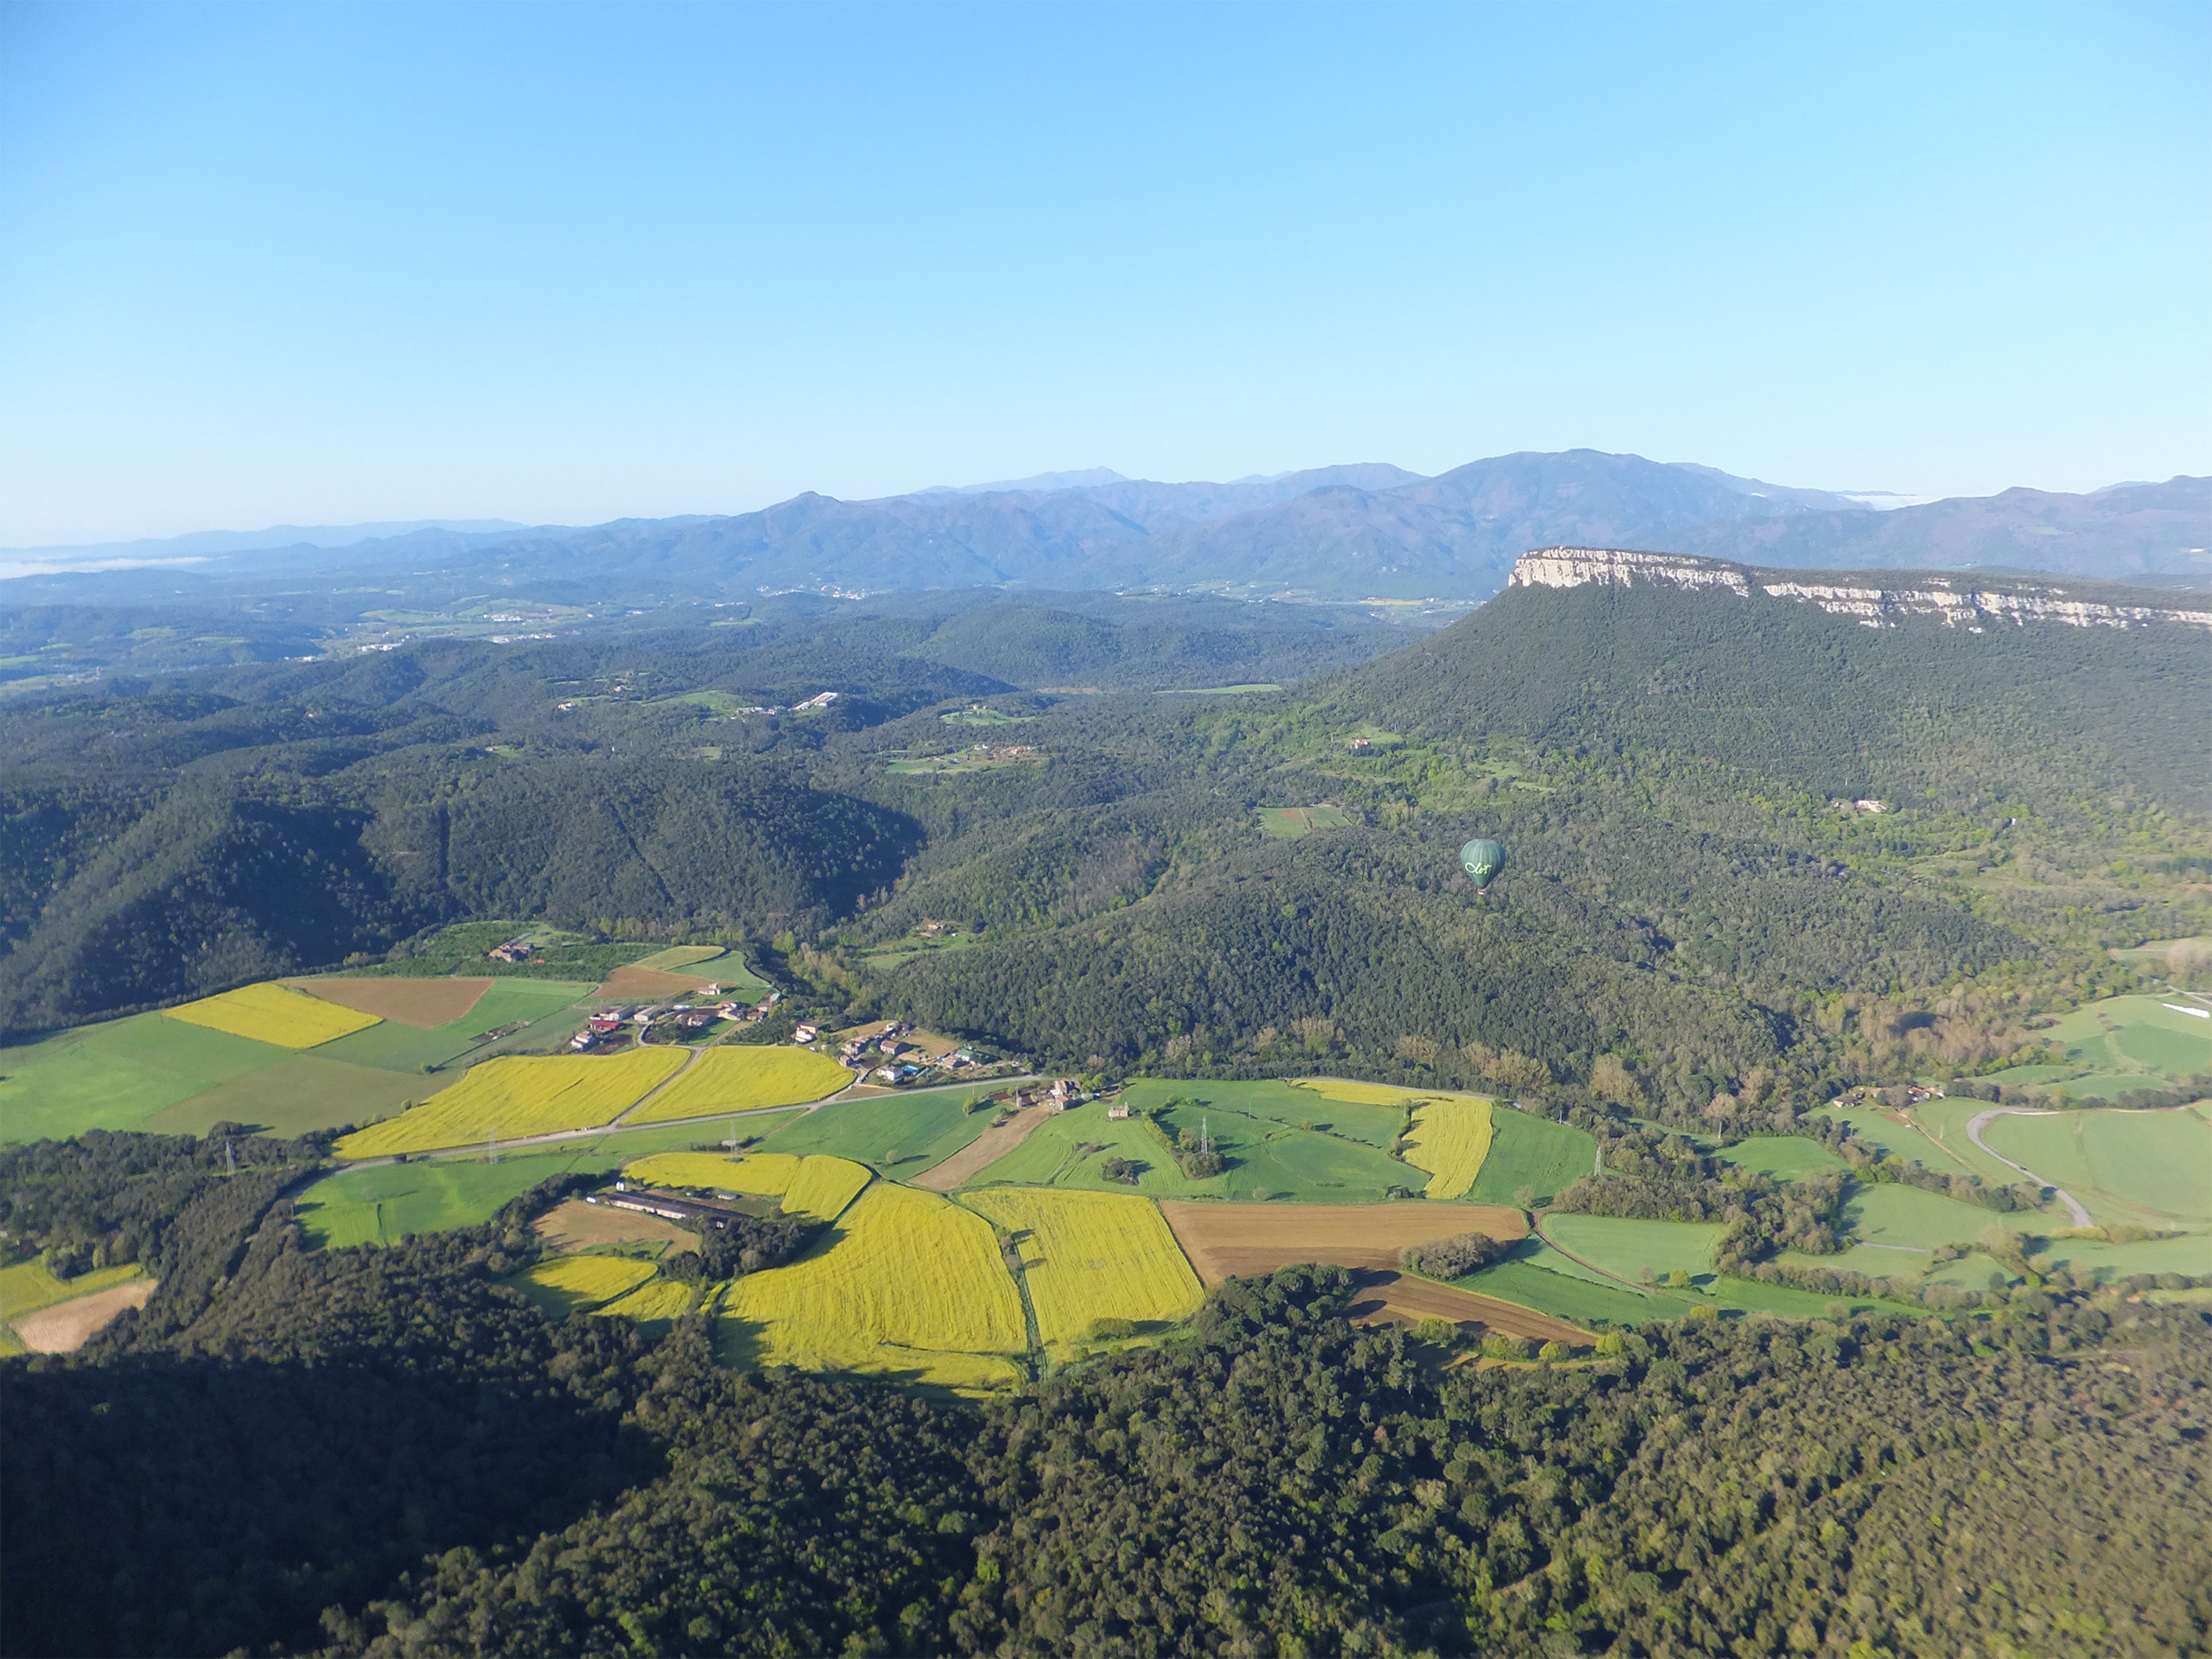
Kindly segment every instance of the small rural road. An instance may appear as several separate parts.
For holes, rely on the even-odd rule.
[[[2074,1225],[2085,1228],[2094,1225],[2088,1210],[2071,1194],[2026,1167],[1994,1151],[1983,1139],[1984,1127],[1996,1118],[2008,1115],[2039,1116],[2057,1116],[2050,1110],[2017,1107],[2008,1108],[1998,1107],[1976,1114],[1967,1124],[1969,1140],[1984,1153],[2042,1187],[2050,1187],[2055,1194],[2069,1210]]]

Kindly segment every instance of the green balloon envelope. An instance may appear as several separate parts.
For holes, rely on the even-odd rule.
[[[1506,855],[1501,844],[1493,840],[1479,839],[1465,843],[1461,851],[1462,865],[1479,888],[1486,888],[1505,867]]]

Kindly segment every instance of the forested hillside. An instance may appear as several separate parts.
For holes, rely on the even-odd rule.
[[[1795,1110],[1928,1052],[1970,1071],[2031,1049],[2030,1018],[2128,977],[2104,949],[2206,931],[2208,777],[2195,733],[2212,715],[2201,632],[2032,624],[1975,634],[1922,619],[1880,630],[1781,599],[1600,588],[1514,589],[1441,634],[1286,692],[1201,698],[1010,690],[1009,680],[1162,674],[1210,654],[1243,672],[1343,631],[1297,620],[1224,642],[1217,611],[1170,604],[1141,626],[1066,606],[956,605],[926,623],[849,615],[503,648],[453,641],[333,663],[234,668],[180,682],[39,703],[0,718],[12,777],[1,1007],[25,1031],[394,949],[426,927],[467,918],[542,918],[602,935],[746,941],[824,1016],[901,1013],[1065,1065],[1269,1072],[1327,1060],[1405,1081],[1586,1084],[1598,1055],[1613,1053],[1647,1094],[1693,1110],[1723,1087]],[[1479,901],[1457,872],[1456,846],[1478,834],[1509,847],[1508,876]],[[1332,802],[1340,827],[1271,841],[1256,810]],[[912,948],[924,921],[954,925],[962,949]]]
[[[313,1143],[263,1143],[262,1160],[226,1176],[216,1141],[103,1136],[0,1153],[0,1210],[15,1237],[138,1238],[162,1288],[76,1357],[0,1361],[0,1436],[10,1501],[0,1511],[0,1648],[11,1654],[732,1652],[1218,1654],[1301,1650],[1547,1655],[1567,1651],[2138,1655],[2194,1651],[2212,1630],[2212,1533],[2197,1495],[2208,1477],[2212,1333],[2200,1311],[2066,1289],[2025,1291],[1970,1319],[1696,1320],[1611,1337],[1586,1362],[1441,1371],[1437,1351],[1402,1331],[1348,1325],[1351,1281],[1340,1271],[1296,1269],[1217,1290],[1186,1340],[1085,1365],[984,1409],[858,1383],[720,1369],[695,1318],[655,1344],[626,1321],[580,1316],[556,1325],[499,1282],[538,1248],[526,1224],[557,1192],[526,1194],[493,1223],[388,1248],[305,1251],[283,1182]]]

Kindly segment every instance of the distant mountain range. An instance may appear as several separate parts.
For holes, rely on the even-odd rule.
[[[1773,485],[1701,466],[1580,449],[1492,457],[1431,478],[1374,462],[1222,482],[1168,483],[1127,479],[1103,468],[853,503],[810,493],[753,513],[615,522],[587,528],[440,525],[363,527],[387,534],[345,539],[342,532],[265,533],[219,549],[209,537],[78,550],[88,566],[104,559],[160,559],[159,580],[173,591],[180,572],[232,585],[312,570],[374,580],[403,573],[637,603],[700,593],[733,596],[799,590],[843,594],[975,587],[1202,591],[1242,597],[1479,601],[1501,588],[1522,551],[1553,544],[1632,547],[1795,568],[2001,568],[2108,580],[2212,580],[2212,479],[2182,477],[2075,495],[2025,489],[1876,511],[1881,492],[1836,492]],[[12,587],[17,601],[84,594],[79,580],[35,576]],[[150,580],[148,572],[106,572],[97,590],[117,597]]]

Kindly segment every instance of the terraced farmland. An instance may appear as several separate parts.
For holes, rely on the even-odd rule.
[[[1042,1342],[1065,1349],[1100,1318],[1119,1318],[1141,1325],[1179,1320],[1197,1309],[1203,1288],[1156,1207],[1149,1200],[1130,1195],[1028,1188],[1003,1188],[975,1194],[968,1205],[1018,1238],[1026,1285]]]
[[[272,980],[252,985],[163,1011],[166,1018],[295,1050],[311,1048],[379,1024],[378,1016],[334,1003]]]
[[[725,1046],[706,1049],[670,1087],[639,1110],[630,1122],[656,1123],[816,1101],[849,1085],[853,1075],[829,1057],[799,1048],[758,1046]]]
[[[339,1156],[355,1159],[475,1144],[494,1137],[503,1140],[603,1125],[682,1068],[686,1056],[668,1048],[636,1048],[611,1056],[502,1057],[475,1067],[458,1083],[417,1108],[342,1139],[335,1148]]]
[[[1027,1352],[1026,1324],[990,1223],[945,1199],[894,1184],[876,1183],[841,1217],[835,1238],[799,1262],[734,1280],[723,1300],[719,1348],[733,1363],[898,1376],[969,1393],[1012,1386],[1024,1374],[1013,1358]]]

